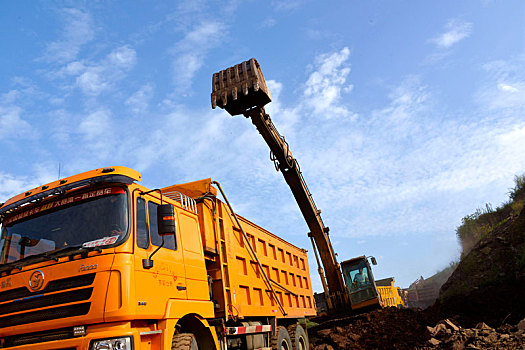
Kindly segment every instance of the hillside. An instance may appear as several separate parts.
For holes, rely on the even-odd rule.
[[[439,299],[432,309],[442,317],[451,317],[457,315],[462,324],[471,325],[483,321],[494,327],[498,327],[504,322],[515,324],[525,317],[525,248],[525,210],[523,210],[525,201],[525,176],[516,177],[516,187],[511,190],[509,201],[500,207],[494,210],[487,204],[486,208],[464,218],[462,226],[458,228],[457,232],[463,248],[462,258],[457,267],[448,280],[441,288]]]

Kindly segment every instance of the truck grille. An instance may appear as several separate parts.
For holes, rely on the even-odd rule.
[[[91,273],[93,274],[88,274],[51,281],[48,283],[47,287],[39,292],[44,293],[48,293],[68,289],[91,285],[93,283],[96,273]],[[0,302],[27,297],[35,294],[34,292],[30,292],[27,288],[23,287],[0,293]]]
[[[46,342],[74,338],[74,332],[72,326],[71,328],[67,328],[59,329],[48,331],[32,333],[22,334],[23,335],[9,336],[4,338],[3,341],[0,338],[0,348],[6,348],[24,345],[29,344],[41,343]]]
[[[0,293],[0,302],[9,302],[0,306],[0,328],[54,319],[83,315],[88,314],[91,303],[87,302],[72,305],[60,306],[62,304],[89,300],[92,294],[93,287],[73,290],[66,290],[68,289],[88,286],[92,284],[95,277],[95,273],[51,281],[44,290],[32,294],[27,288],[23,287]],[[55,307],[42,310],[30,311],[28,310],[53,306]],[[22,312],[29,311],[19,314],[7,316],[1,316],[17,312]],[[52,292],[57,292],[59,293],[48,294]]]

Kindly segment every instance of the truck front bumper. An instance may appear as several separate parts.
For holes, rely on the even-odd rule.
[[[85,327],[85,335],[80,331],[74,337],[65,338],[65,333],[61,335],[57,331],[41,332],[34,334],[23,334],[16,336],[10,336],[3,339],[0,349],[13,350],[100,350],[113,349],[140,350],[140,334],[139,330],[130,327],[130,323],[126,323],[95,325]]]

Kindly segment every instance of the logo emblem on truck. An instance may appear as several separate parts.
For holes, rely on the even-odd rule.
[[[31,275],[29,280],[29,284],[30,288],[34,291],[38,290],[43,286],[44,280],[44,275],[42,271],[40,270],[35,270]]]

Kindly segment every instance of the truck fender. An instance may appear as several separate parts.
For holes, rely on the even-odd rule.
[[[198,344],[199,349],[218,349],[218,342],[216,332],[210,328],[208,321],[204,318],[197,314],[187,314],[178,321],[175,327],[174,334],[181,333],[190,333],[194,334]]]

